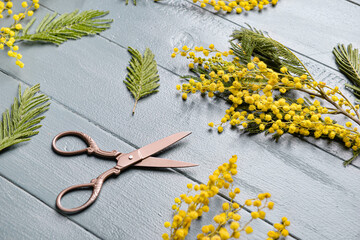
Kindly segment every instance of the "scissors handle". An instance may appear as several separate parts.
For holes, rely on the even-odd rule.
[[[85,209],[95,202],[100,192],[102,187],[105,180],[112,175],[119,175],[121,171],[121,167],[117,165],[117,166],[108,170],[95,179],[91,180],[91,182],[86,184],[82,184],[71,186],[67,188],[60,192],[61,193],[57,196],[56,203],[57,208],[64,212],[69,213],[76,213],[81,211]],[[63,196],[72,191],[79,190],[79,189],[83,189],[85,188],[93,188],[92,194],[91,195],[87,202],[82,205],[78,207],[72,208],[66,208],[61,205],[61,200]]]
[[[89,155],[93,154],[100,157],[109,158],[115,158],[119,155],[121,154],[121,153],[115,150],[111,151],[112,152],[102,150],[100,149],[92,138],[86,134],[81,132],[75,131],[65,131],[55,136],[52,142],[52,147],[55,152],[61,155],[76,155],[84,153],[86,153]],[[85,142],[88,146],[87,148],[82,149],[74,151],[64,151],[59,149],[56,145],[57,141],[61,138],[67,136],[75,136],[79,138]]]

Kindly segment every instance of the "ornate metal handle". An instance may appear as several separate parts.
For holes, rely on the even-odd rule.
[[[100,157],[111,158],[115,158],[119,155],[121,154],[121,153],[115,150],[111,151],[112,152],[102,150],[100,149],[92,138],[86,134],[81,132],[75,131],[65,131],[55,136],[52,142],[52,147],[55,152],[61,155],[76,155],[84,153],[86,153],[89,155],[93,154]],[[61,138],[67,136],[75,136],[79,138],[85,142],[88,146],[87,148],[82,149],[74,151],[64,151],[59,149],[56,145],[57,141]]]
[[[81,211],[85,209],[95,202],[101,190],[103,184],[106,179],[112,175],[119,175],[122,167],[116,166],[115,167],[108,170],[95,179],[91,180],[91,182],[86,184],[82,184],[71,186],[67,188],[60,192],[61,193],[57,196],[56,203],[57,208],[64,212],[69,213],[76,213]],[[82,189],[84,188],[93,188],[93,190],[92,194],[86,203],[78,207],[72,208],[66,208],[61,205],[61,200],[64,195],[72,191]]]

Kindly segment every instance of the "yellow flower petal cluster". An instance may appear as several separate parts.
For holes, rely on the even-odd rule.
[[[22,59],[22,55],[18,53],[19,47],[14,45],[15,41],[15,36],[18,32],[22,30],[23,26],[20,22],[27,16],[33,16],[33,10],[39,8],[39,0],[32,0],[30,4],[25,1],[20,4],[25,9],[20,13],[13,15],[14,22],[10,27],[0,27],[0,50],[4,50],[6,48],[10,49],[7,51],[8,56],[15,58],[15,62],[20,68],[24,68],[24,63],[20,61]],[[3,14],[5,10],[8,16],[13,14],[13,9],[12,11],[13,3],[10,1],[5,1],[0,0],[0,19],[4,17]]]
[[[246,200],[242,206],[233,200],[240,192],[240,188],[233,188],[233,176],[237,174],[237,156],[233,155],[228,162],[221,165],[209,176],[209,180],[207,184],[194,185],[190,184],[186,185],[188,190],[186,194],[181,194],[180,197],[174,199],[174,204],[172,207],[174,214],[171,222],[164,222],[164,228],[170,228],[170,233],[164,233],[162,236],[164,240],[180,240],[185,239],[189,232],[192,221],[197,219],[210,210],[209,204],[211,199],[222,189],[227,189],[230,202],[224,202],[221,207],[221,213],[213,217],[214,223],[202,226],[201,231],[196,238],[200,240],[224,240],[232,238],[238,239],[243,234],[252,234],[253,228],[249,225],[252,221],[259,218],[264,219],[266,215],[265,209],[270,210],[274,208],[274,203],[270,201],[271,193],[261,193],[255,198]],[[285,237],[289,234],[285,228],[291,224],[286,218],[283,218],[281,224],[274,224],[274,230],[268,233],[269,239],[277,239],[281,236]],[[244,206],[252,210],[250,218],[244,221],[240,213]]]
[[[273,224],[274,228],[274,230],[269,231],[267,234],[268,238],[265,240],[273,240],[282,239],[288,236],[289,234],[288,229],[287,231],[286,227],[290,226],[290,222],[286,217],[282,217],[281,222],[282,223],[277,223]]]
[[[261,10],[267,5],[271,4],[274,6],[277,4],[278,0],[193,0],[194,3],[200,3],[200,6],[203,8],[207,7],[208,5],[212,6],[215,11],[220,11],[229,12],[229,13],[235,10],[235,12],[239,14],[240,13],[244,11],[242,10],[249,11],[255,9]]]
[[[336,139],[342,141],[346,147],[351,148],[354,152],[360,149],[360,134],[357,127],[353,127],[353,122],[360,124],[358,109],[358,105],[352,105],[338,87],[331,87],[322,82],[316,82],[307,75],[296,76],[290,73],[286,67],[281,67],[278,72],[270,68],[256,57],[250,62],[245,65],[240,63],[239,58],[235,56],[232,50],[221,52],[211,45],[207,48],[197,47],[190,49],[185,45],[181,50],[175,48],[172,57],[178,55],[185,56],[191,61],[190,68],[201,74],[176,88],[181,92],[185,101],[189,94],[200,92],[211,97],[218,95],[225,96],[231,104],[219,124],[209,123],[209,127],[217,127],[218,132],[223,132],[225,125],[237,126],[254,133],[265,131],[279,137],[285,133],[320,138]],[[330,118],[330,114],[343,114],[351,120],[342,126]],[[305,94],[314,99],[302,98],[295,99],[286,97],[285,92],[296,91],[303,95]],[[232,56],[231,62],[223,58]],[[197,56],[200,51],[205,57]]]

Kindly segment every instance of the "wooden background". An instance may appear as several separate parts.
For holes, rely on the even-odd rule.
[[[174,87],[180,82],[179,75],[187,73],[186,60],[182,58],[170,59],[172,47],[190,46],[207,46],[213,42],[218,49],[227,50],[230,32],[248,25],[264,30],[293,50],[309,68],[316,79],[332,85],[342,85],[349,81],[338,72],[331,50],[337,43],[352,44],[360,48],[360,0],[280,0],[276,7],[268,7],[261,12],[254,11],[243,14],[216,14],[189,1],[171,0],[155,3],[150,0],[138,0],[137,6],[127,5],[121,0],[79,0],[75,1],[41,0],[42,6],[34,15],[40,19],[47,13],[94,9],[110,10],[109,18],[115,19],[110,29],[99,35],[65,43],[59,47],[48,44],[19,44],[25,66],[22,70],[2,50],[0,72],[0,112],[9,107],[17,91],[17,85],[30,86],[40,82],[42,92],[50,96],[52,104],[39,135],[27,143],[20,144],[0,153],[0,239],[159,239],[164,231],[163,222],[171,219],[171,206],[174,198],[186,191],[186,184],[195,181],[205,183],[209,174],[234,154],[239,154],[239,172],[234,184],[243,191],[236,200],[241,202],[262,192],[271,192],[276,205],[265,221],[259,220],[253,225],[255,231],[247,239],[265,239],[272,223],[279,221],[282,216],[287,216],[292,223],[290,239],[360,239],[360,158],[346,169],[341,164],[352,155],[339,144],[294,137],[286,135],[277,143],[264,135],[250,136],[228,128],[221,134],[208,129],[207,122],[220,120],[227,106],[223,102],[194,95],[184,102]],[[170,169],[156,170],[132,169],[106,182],[99,198],[93,206],[80,214],[67,216],[56,211],[55,200],[58,193],[67,186],[87,182],[112,166],[114,162],[83,156],[66,158],[53,153],[50,146],[52,138],[58,133],[67,130],[76,130],[88,133],[103,149],[127,152],[179,131],[193,131],[192,135],[158,156],[200,164],[196,168],[177,170]],[[126,49],[129,45],[142,51],[148,46],[155,53],[161,79],[160,92],[140,101],[135,116],[130,116],[134,101],[123,83],[130,57]],[[65,205],[74,206],[85,200],[89,192],[80,192],[64,199]],[[194,239],[201,224],[208,224],[212,218],[205,216],[192,227],[190,239]],[[68,149],[81,147],[81,143],[72,138],[61,142]],[[214,200],[213,207],[219,207],[223,200],[220,196]],[[244,210],[243,219],[250,215]]]

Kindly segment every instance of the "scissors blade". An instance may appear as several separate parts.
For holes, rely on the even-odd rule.
[[[162,168],[166,167],[173,168],[181,168],[198,166],[198,164],[196,164],[180,161],[173,160],[160,158],[153,157],[149,157],[134,165],[134,167],[151,167]]]
[[[184,132],[180,132],[169,136],[157,141],[147,145],[137,150],[140,152],[141,152],[142,159],[144,159],[158,152],[175,143],[192,133],[188,131]]]

